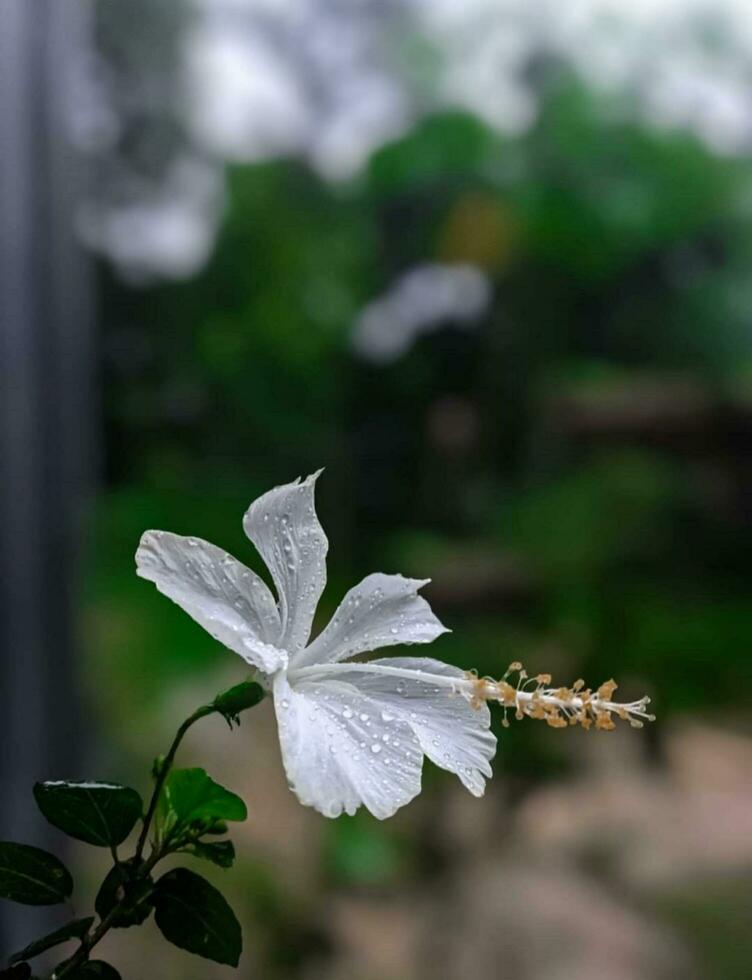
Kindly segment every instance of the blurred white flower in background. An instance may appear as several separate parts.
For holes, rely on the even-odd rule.
[[[471,328],[488,308],[491,298],[491,286],[487,276],[475,266],[464,264],[424,264],[409,270],[382,296],[367,305],[358,319],[353,336],[353,346],[360,355],[375,362],[386,363],[397,359],[406,352],[419,337],[449,324],[467,329]]]
[[[424,116],[450,107],[471,111],[501,133],[520,134],[535,123],[540,92],[530,67],[548,59],[568,66],[596,91],[618,95],[615,105],[651,126],[691,129],[717,153],[744,154],[752,149],[752,102],[749,98],[748,62],[752,49],[752,10],[744,0],[668,0],[664,3],[585,0],[564,4],[543,0],[307,0],[290,5],[273,0],[197,0],[190,8],[167,4],[142,8],[137,0],[98,9],[105,54],[91,59],[91,96],[77,99],[78,120],[71,125],[85,149],[95,147],[112,165],[91,206],[104,214],[87,220],[88,239],[122,269],[179,279],[195,273],[206,261],[222,215],[222,195],[204,196],[202,182],[180,182],[180,169],[165,165],[149,182],[138,167],[134,178],[129,121],[152,121],[174,139],[176,155],[193,155],[221,181],[224,163],[301,157],[326,180],[347,181],[358,176],[375,150],[404,134]],[[139,18],[154,17],[155,27],[129,33],[122,28],[133,5]],[[154,58],[154,36],[170,55]],[[163,139],[148,136],[147,153]]]

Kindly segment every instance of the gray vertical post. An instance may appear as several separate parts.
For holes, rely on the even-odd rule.
[[[86,8],[80,0],[4,0],[0,9],[0,839],[15,839],[45,846],[49,832],[34,808],[30,787],[35,779],[74,775],[80,742],[75,692],[75,621],[73,613],[81,514],[86,498],[92,456],[92,366],[87,265],[73,238],[73,219],[82,171],[66,136],[71,94],[69,82],[85,36]],[[0,901],[0,953],[29,939],[45,925],[43,913]]]

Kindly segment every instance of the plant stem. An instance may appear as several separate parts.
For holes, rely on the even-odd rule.
[[[56,980],[60,980],[88,960],[90,951],[110,930],[122,907],[122,902],[114,906],[105,917],[92,932],[83,937],[80,946],[74,955],[65,963],[60,971],[54,971],[52,977]],[[148,875],[152,869],[167,852],[159,850],[155,850],[137,872],[139,877]]]
[[[164,782],[172,766],[178,748],[183,738],[191,726],[200,719],[214,713],[217,709],[212,705],[203,705],[181,724],[175,736],[168,752],[161,764],[148,809],[143,821],[143,826],[138,840],[135,857],[140,858],[142,854]]]
[[[177,731],[167,754],[161,762],[148,808],[143,820],[143,826],[137,842],[134,861],[141,858],[163,786],[167,776],[173,764],[178,749],[183,738],[191,726],[200,719],[212,714],[217,710],[213,704],[200,707],[181,724]],[[78,949],[71,958],[52,974],[54,980],[61,980],[88,960],[90,951],[111,929],[121,910],[123,903],[119,901],[99,923],[93,931],[84,936]],[[157,862],[171,851],[169,846],[164,843],[160,846],[156,846],[148,858],[138,869],[136,873],[137,877],[147,877]],[[119,863],[116,851],[112,850],[115,866]]]

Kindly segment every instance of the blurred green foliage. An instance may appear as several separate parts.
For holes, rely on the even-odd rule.
[[[734,699],[736,671],[752,633],[752,618],[744,613],[750,578],[743,557],[752,541],[744,501],[748,478],[742,458],[751,433],[746,378],[752,361],[752,337],[746,324],[746,262],[752,251],[747,215],[752,176],[738,160],[719,158],[686,133],[657,133],[558,69],[542,79],[542,109],[532,129],[516,138],[503,137],[468,115],[452,113],[426,119],[401,140],[378,151],[364,174],[346,185],[330,186],[295,160],[234,168],[230,173],[226,219],[211,262],[190,282],[131,291],[104,274],[107,419],[111,491],[105,499],[97,541],[105,560],[92,580],[98,601],[122,607],[131,677],[159,662],[160,673],[206,662],[210,645],[190,624],[141,587],[125,558],[146,526],[163,526],[216,539],[252,562],[237,525],[248,500],[269,485],[326,463],[330,471],[319,497],[333,544],[332,574],[337,583],[385,562],[419,571],[411,540],[434,541],[419,563],[430,574],[490,558],[485,587],[497,601],[482,609],[488,635],[532,631],[562,646],[582,669],[639,673],[666,705],[700,708],[708,696]],[[495,300],[476,330],[445,329],[419,339],[398,362],[380,366],[357,358],[349,342],[358,311],[401,272],[422,261],[473,261],[493,279]],[[441,441],[457,403],[473,423],[455,445]],[[454,614],[478,619],[472,596],[447,597]],[[515,646],[500,642],[491,654],[474,642],[470,659],[498,667],[496,650]],[[493,564],[504,557],[523,571],[522,587]],[[430,420],[449,397],[449,415]],[[119,645],[110,624],[107,643]]]
[[[330,586],[319,613],[323,621],[356,576],[376,569],[434,576],[428,597],[455,632],[434,651],[444,659],[497,676],[514,659],[568,681],[581,674],[594,684],[614,674],[632,694],[653,694],[661,721],[645,739],[649,752],[660,742],[660,726],[682,712],[712,713],[723,705],[742,715],[738,685],[752,644],[750,480],[752,333],[749,327],[752,177],[747,161],[719,157],[685,132],[659,132],[637,123],[631,111],[555,70],[541,81],[541,111],[529,132],[505,138],[468,114],[448,113],[423,120],[403,138],[376,153],[364,173],[347,184],[329,185],[294,159],[230,169],[226,218],[211,261],[195,280],[133,291],[102,270],[109,491],[100,499],[93,573],[89,578],[93,669],[118,674],[118,702],[106,706],[114,719],[161,695],[170,679],[212,670],[221,657],[208,636],[134,576],[131,558],[142,530],[154,526],[209,538],[259,568],[239,526],[243,510],[259,491],[325,465],[318,506],[331,541]],[[405,271],[422,262],[472,262],[493,284],[493,302],[477,328],[461,329],[451,322],[420,338],[396,362],[380,365],[358,358],[350,342],[358,312]],[[386,884],[411,858],[396,833],[360,816],[332,826],[324,849],[325,873],[343,886]],[[556,739],[527,725],[505,732],[497,767],[521,793],[572,764]],[[247,871],[279,913],[260,908],[278,959],[288,929],[302,927],[261,867]],[[697,909],[677,902],[675,916],[700,921]],[[718,975],[742,976],[732,964]]]

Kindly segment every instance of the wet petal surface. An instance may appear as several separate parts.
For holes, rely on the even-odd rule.
[[[142,537],[136,555],[137,575],[153,582],[159,591],[174,601],[217,640],[238,654],[248,663],[268,674],[286,667],[288,656],[277,644],[281,631],[277,606],[268,588],[258,576],[226,552],[199,538],[186,537],[162,531],[148,531]]]
[[[376,573],[368,576],[358,585],[348,592],[328,625],[316,639],[295,661],[298,666],[341,661],[358,654],[388,646],[403,644],[429,643],[447,631],[432,611],[428,603],[418,592],[428,581]]]
[[[273,489],[251,504],[243,519],[244,530],[261,555],[269,569],[278,593],[280,619],[282,628],[278,644],[292,655],[302,650],[309,638],[315,610],[326,583],[326,560],[328,541],[316,515],[314,503],[314,488],[318,473],[299,481]]]

